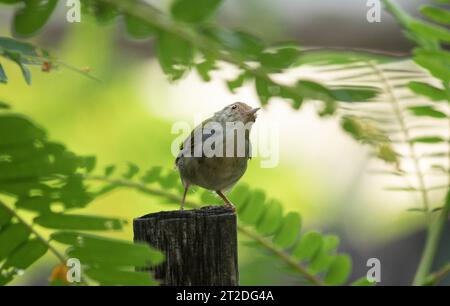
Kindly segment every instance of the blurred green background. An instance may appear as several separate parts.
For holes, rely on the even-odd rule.
[[[241,88],[235,95],[229,92],[223,80],[234,73],[223,68],[210,83],[203,83],[195,72],[174,84],[168,82],[153,55],[152,41],[139,42],[128,39],[120,25],[99,26],[86,15],[80,24],[67,24],[64,19],[65,7],[60,7],[45,30],[32,40],[38,45],[44,46],[60,59],[69,64],[80,68],[87,67],[102,81],[97,82],[64,68],[48,73],[33,69],[33,85],[26,86],[17,67],[8,63],[3,64],[10,77],[9,85],[0,87],[0,99],[12,105],[15,111],[27,115],[47,130],[52,140],[63,142],[75,153],[97,156],[99,165],[120,164],[125,168],[126,162],[132,162],[144,169],[158,165],[172,170],[174,161],[169,147],[176,136],[171,133],[172,125],[178,121],[185,121],[192,125],[196,115],[207,116],[226,105],[236,101],[243,101],[254,106],[258,105],[258,99],[252,88]],[[388,247],[399,244],[421,228],[419,214],[407,213],[406,209],[414,207],[417,199],[411,194],[395,194],[382,190],[386,182],[381,178],[366,174],[371,162],[366,149],[356,143],[342,132],[335,118],[320,119],[311,105],[307,105],[299,111],[294,111],[285,102],[275,100],[263,111],[257,122],[263,126],[275,126],[279,128],[279,162],[276,168],[262,168],[258,158],[252,160],[243,181],[253,187],[266,190],[269,196],[280,200],[288,211],[301,212],[306,227],[340,234],[343,241],[341,249],[354,255],[354,275],[365,275],[367,258],[392,254],[398,257],[395,265],[409,255]],[[409,46],[389,16],[383,14],[384,22],[373,25],[365,21],[365,1],[349,1],[317,1],[313,4],[306,1],[227,1],[219,16],[220,22],[228,26],[244,28],[269,40],[298,39],[303,45],[313,45],[376,48],[393,51],[407,51]],[[159,203],[157,198],[146,197],[130,190],[119,190],[98,199],[86,210],[108,216],[119,216],[131,221],[124,231],[116,233],[117,237],[132,239],[132,219],[150,212],[177,208]],[[295,284],[292,279],[275,265],[267,265],[267,260],[256,250],[241,244],[240,251],[241,284]],[[53,259],[47,255],[44,264],[37,264],[24,276],[17,278],[14,284],[45,284],[54,264]],[[411,240],[413,245],[417,244],[417,254],[412,254],[410,271],[382,279],[388,282],[408,281],[420,249],[420,237]],[[2,9],[0,13],[0,36],[10,36],[9,25],[10,12]],[[421,1],[403,1],[413,12]],[[169,2],[157,2],[162,9]]]

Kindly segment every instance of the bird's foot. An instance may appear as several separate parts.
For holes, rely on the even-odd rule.
[[[234,205],[231,203],[225,203],[225,204],[224,206],[229,209],[233,211],[234,212],[236,212],[236,208],[235,205]]]

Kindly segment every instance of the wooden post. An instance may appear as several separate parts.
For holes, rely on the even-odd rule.
[[[166,259],[163,264],[153,269],[156,279],[160,280],[163,285],[176,286],[238,286],[237,230],[236,223],[236,215],[227,208],[219,206],[209,206],[199,209],[183,211],[169,211],[149,214],[134,220],[134,241],[143,241],[160,250],[165,254]]]

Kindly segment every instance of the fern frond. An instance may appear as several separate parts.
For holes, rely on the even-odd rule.
[[[113,239],[107,239],[100,236],[88,235],[81,232],[88,231],[107,231],[120,230],[126,221],[118,218],[72,214],[73,210],[85,207],[95,198],[82,179],[82,173],[88,173],[95,165],[95,158],[78,156],[68,150],[62,145],[48,140],[45,131],[38,127],[30,120],[20,115],[2,111],[0,115],[0,195],[2,199],[0,203],[0,284],[7,284],[50,251],[60,261],[56,269],[61,269],[62,273],[56,273],[57,279],[68,285],[65,272],[67,258],[74,257],[80,259],[83,267],[82,284],[93,282],[100,284],[133,285],[151,285],[156,283],[149,273],[131,272],[122,269],[147,265],[144,261],[136,262],[136,258],[146,258],[154,264],[160,263],[163,258],[161,253],[147,246],[134,244]],[[114,274],[126,273],[127,277],[122,280],[115,278],[115,284],[110,277]],[[61,253],[55,243],[65,244],[71,246]],[[107,245],[107,251],[98,248],[99,244]],[[44,230],[52,232],[50,237],[43,234]],[[133,259],[124,255],[130,252],[134,254]],[[102,265],[104,258],[109,261],[108,265]],[[93,240],[97,243],[86,243]],[[125,175],[131,176],[130,172]]]
[[[378,170],[384,174],[390,173],[395,176],[415,178],[413,182],[409,182],[407,187],[398,188],[394,187],[390,189],[419,192],[425,211],[429,212],[431,205],[428,192],[442,189],[433,187],[441,182],[443,187],[445,177],[439,178],[427,171],[431,164],[440,162],[445,166],[448,153],[446,143],[448,143],[447,135],[442,133],[446,128],[449,111],[445,104],[437,105],[416,92],[425,92],[437,98],[442,96],[439,88],[435,88],[422,84],[435,83],[433,79],[427,72],[408,60],[395,60],[382,63],[370,60],[365,61],[347,62],[343,64],[325,68],[328,73],[324,75],[319,74],[324,69],[321,65],[313,66],[317,73],[317,77],[327,86],[345,85],[372,86],[379,90],[379,94],[373,99],[358,103],[338,103],[337,114],[345,120],[350,116],[355,121],[359,121],[359,126],[372,125],[371,132],[377,129],[378,133],[364,132],[364,128],[356,129],[345,129],[357,140],[370,145],[375,149],[374,156],[381,157],[377,153],[380,143],[380,134],[384,135],[384,143],[390,147],[392,151],[390,162],[394,167]]]
[[[323,235],[317,232],[307,232],[301,235],[301,216],[295,212],[283,213],[282,204],[275,200],[268,199],[262,190],[251,190],[247,185],[241,184],[233,189],[229,196],[230,200],[237,206],[238,228],[239,233],[251,239],[251,245],[260,247],[280,260],[292,271],[303,279],[314,285],[336,285],[345,283],[350,275],[351,267],[351,258],[347,255],[338,253],[337,248],[340,240],[335,235]],[[86,175],[84,179],[101,182],[111,190],[118,188],[133,188],[145,194],[161,198],[165,203],[179,205],[183,188],[175,171],[167,171],[155,166],[136,179],[129,179],[122,176],[118,177]],[[189,196],[197,199],[186,201],[186,205],[193,208],[197,208],[207,204],[219,205],[223,202],[209,191],[193,190]]]

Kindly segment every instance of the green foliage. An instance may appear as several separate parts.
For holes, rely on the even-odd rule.
[[[51,61],[48,53],[41,49],[37,48],[32,45],[28,43],[22,42],[9,38],[4,37],[0,37],[0,58],[2,57],[11,61],[17,64],[20,68],[22,72],[24,78],[27,83],[31,85],[31,75],[28,66],[33,65],[41,65],[45,62],[49,62]],[[6,73],[3,68],[0,61],[0,83],[7,83],[8,79]]]
[[[440,8],[428,5],[427,5],[420,7],[420,12],[425,16],[434,21],[445,25],[450,25],[450,12],[447,10]]]
[[[78,73],[86,76],[92,79],[97,80],[96,78],[92,76],[87,72],[70,66],[58,60],[52,56],[45,50],[29,43],[20,41],[12,38],[4,37],[0,37],[0,84],[5,84],[9,81],[7,75],[2,65],[2,58],[13,62],[18,65],[27,84],[31,86],[31,76],[30,67],[36,66],[40,67],[43,72],[49,72],[57,69],[61,66],[63,66]]]
[[[347,281],[351,271],[351,261],[347,255],[339,254],[337,252],[339,241],[337,237],[333,235],[323,235],[318,232],[310,231],[301,234],[301,228],[302,224],[301,217],[298,213],[292,212],[283,215],[282,206],[278,201],[267,199],[263,192],[259,190],[251,190],[245,185],[240,184],[230,194],[230,198],[237,207],[239,221],[244,225],[253,229],[253,233],[255,240],[273,254],[277,255],[281,258],[286,255],[289,259],[284,261],[298,264],[298,266],[290,266],[295,272],[304,269],[304,273],[300,273],[301,277],[313,276],[320,280],[320,276],[324,275],[324,283],[330,285],[341,285]],[[253,211],[256,217],[249,219],[244,212]],[[256,210],[256,202],[259,207]],[[300,265],[301,269],[297,269]]]
[[[329,115],[335,112],[337,100],[352,101],[356,95],[361,100],[373,98],[377,93],[365,88],[340,89],[335,92],[326,88],[321,84],[308,80],[299,80],[293,85],[282,84],[273,80],[272,75],[283,72],[291,67],[300,65],[299,57],[304,53],[296,43],[288,42],[269,44],[249,33],[221,28],[207,22],[221,4],[222,0],[177,0],[172,3],[170,11],[171,16],[166,16],[148,4],[132,0],[125,1],[115,0],[82,0],[82,6],[85,12],[95,16],[99,24],[113,21],[119,16],[123,17],[127,31],[133,38],[144,39],[154,35],[159,62],[164,72],[172,82],[181,78],[194,66],[205,81],[211,80],[210,73],[217,68],[215,63],[222,61],[230,63],[242,71],[235,80],[227,82],[231,91],[243,86],[246,81],[253,81],[261,104],[266,105],[273,97],[280,97],[289,101],[295,109],[299,108],[304,100],[321,100],[325,105],[319,110],[320,115]],[[18,35],[27,36],[35,34],[47,21],[54,8],[55,1],[30,0],[25,7],[18,7],[12,28]],[[0,82],[5,81],[1,73]],[[250,62],[257,64],[255,68]],[[203,59],[198,63],[197,58]],[[18,2],[6,2],[12,4]],[[18,60],[18,64],[23,62]]]
[[[450,100],[450,53],[444,48],[450,40],[450,30],[443,26],[410,17],[389,0],[384,1],[391,12],[405,29],[408,37],[418,46],[413,53],[413,59],[416,64],[427,70],[432,76],[441,81],[442,89],[426,83],[411,82],[406,86],[413,92],[429,99],[431,101],[425,105],[416,105],[408,108],[416,117],[430,117],[436,119],[448,118],[448,107],[445,113],[436,109],[438,105],[429,105],[435,101]],[[423,200],[423,211],[428,215],[439,211],[439,216],[429,222],[427,234],[427,242],[415,275],[414,284],[421,285],[427,282],[438,246],[438,242],[443,230],[443,225],[449,217],[450,203],[447,198],[442,208],[430,210],[428,196],[428,192],[432,190],[448,189],[448,183],[442,187],[432,188],[426,188],[423,173],[419,163],[423,158],[415,157],[416,169],[417,176],[422,185],[420,188]],[[448,25],[450,13],[447,8],[439,8],[431,6],[426,6],[421,9],[423,15],[432,21]],[[450,141],[438,135],[424,135],[405,140],[412,144],[410,148],[414,154],[414,144],[428,144],[447,143]],[[439,173],[445,176],[450,176],[450,170],[440,163],[434,163],[430,168],[435,169],[445,169]],[[448,159],[450,147],[445,152],[431,153],[427,157]],[[440,1],[446,3],[449,1]]]
[[[420,165],[428,158],[448,158],[449,152],[436,152],[422,156],[416,155],[415,144],[432,145],[449,142],[431,129],[448,116],[448,111],[434,101],[450,101],[450,53],[443,46],[450,42],[448,10],[431,6],[422,7],[421,12],[430,22],[412,18],[389,1],[385,1],[386,7],[405,29],[407,37],[417,44],[412,60],[442,82],[441,86],[425,83],[430,77],[415,66],[397,67],[392,58],[365,53],[306,50],[291,42],[268,43],[249,33],[222,28],[209,21],[223,1],[217,0],[174,0],[168,17],[144,2],[130,0],[83,0],[83,8],[102,24],[112,22],[122,17],[128,34],[135,39],[155,38],[158,59],[164,73],[173,81],[180,79],[194,68],[206,82],[220,62],[228,62],[240,70],[239,75],[226,83],[232,92],[249,82],[253,84],[262,105],[268,104],[272,98],[284,98],[297,110],[305,100],[318,100],[323,102],[319,115],[340,114],[343,128],[356,140],[372,147],[376,156],[395,169],[386,172],[404,177],[415,175],[419,186],[396,186],[390,190],[421,192],[424,207],[419,209],[427,214],[441,211],[440,220],[447,220],[449,201],[440,209],[429,208],[428,192],[440,189],[425,184],[425,172]],[[149,247],[87,234],[79,231],[121,230],[124,220],[74,214],[70,210],[86,207],[95,197],[120,187],[135,188],[147,194],[160,197],[169,203],[178,204],[182,187],[175,172],[156,167],[142,174],[136,165],[130,164],[117,180],[116,166],[104,168],[104,176],[96,177],[89,174],[95,167],[95,158],[77,156],[60,144],[48,141],[46,133],[26,118],[12,113],[0,113],[0,194],[8,197],[8,203],[0,203],[0,284],[7,283],[50,250],[64,264],[64,257],[50,244],[54,242],[69,246],[65,255],[81,258],[88,278],[103,285],[154,284],[147,272],[133,272],[134,267],[145,267],[161,263],[163,255]],[[337,253],[339,238],[312,231],[301,234],[302,218],[297,212],[283,213],[281,203],[267,198],[264,192],[239,185],[232,191],[231,198],[237,204],[240,231],[301,276],[314,284],[338,285],[347,282],[351,269],[351,259],[346,255]],[[12,25],[15,35],[26,38],[35,35],[49,20],[57,1],[21,0],[0,0],[4,4],[17,5]],[[12,61],[18,65],[27,83],[31,83],[30,65],[37,65],[47,72],[59,63],[46,52],[29,44],[8,38],[0,38],[0,58]],[[322,72],[350,72],[345,76],[338,77],[328,84],[300,78],[288,85],[275,82],[273,75],[285,72],[293,66],[312,65]],[[426,262],[420,264],[417,281],[421,285],[431,266],[432,258],[424,257]],[[218,204],[219,200],[206,190],[196,196],[204,203]],[[411,159],[415,166],[414,173],[408,173],[401,167],[404,159]],[[87,187],[87,180],[101,180],[104,184],[94,192]],[[409,147],[409,156],[400,156],[396,151],[397,143]],[[36,228],[54,230],[50,241],[38,233]],[[29,224],[20,214],[24,210],[33,213],[33,224]],[[8,76],[0,62],[0,83],[8,83]],[[440,233],[433,227],[429,232],[433,242]],[[445,165],[437,163],[425,170],[445,169]],[[396,92],[409,89],[413,98]],[[0,101],[0,111],[8,110],[8,105]],[[410,101],[416,97],[427,98],[417,102]],[[365,281],[358,280],[352,284],[365,285]],[[429,120],[419,126],[418,120]],[[194,208],[199,203],[189,202]]]
[[[433,101],[440,101],[444,100],[449,99],[447,94],[445,90],[441,89],[429,84],[423,82],[419,82],[413,81],[408,83],[408,88],[416,94],[424,96]]]
[[[61,144],[49,141],[45,131],[23,116],[3,111],[0,116],[0,194],[12,200],[0,203],[0,263],[1,285],[9,282],[18,274],[43,256],[49,249],[64,265],[66,256],[80,258],[82,266],[92,271],[92,278],[89,272],[85,273],[88,277],[101,284],[133,284],[155,284],[149,273],[133,272],[134,267],[146,267],[160,263],[162,259],[161,253],[147,246],[137,245],[127,242],[74,232],[56,232],[50,237],[55,241],[70,245],[65,255],[60,254],[50,241],[40,234],[38,228],[54,230],[93,231],[103,231],[120,230],[126,221],[116,218],[71,214],[72,210],[86,207],[94,198],[95,194],[89,191],[83,176],[94,167],[95,159],[76,155],[68,150]],[[21,215],[24,210],[33,213],[33,224],[29,223]],[[126,278],[122,281],[109,279],[111,273],[119,275],[126,274]],[[131,164],[126,177],[132,177],[135,169]]]
[[[145,39],[157,33],[157,29],[156,29],[152,26],[145,23],[142,19],[134,17],[135,16],[125,15],[124,18],[126,28],[127,32],[132,38],[139,39]]]
[[[263,190],[251,190],[246,184],[239,184],[231,191],[229,198],[236,206],[239,223],[238,231],[252,240],[251,245],[266,251],[268,255],[274,256],[284,263],[293,273],[315,285],[340,285],[346,283],[351,273],[351,260],[347,255],[338,253],[339,238],[333,235],[324,235],[314,231],[308,231],[301,235],[301,216],[296,212],[283,213],[282,204],[275,200],[268,198]],[[150,196],[158,197],[169,204],[179,205],[183,189],[178,174],[172,170],[165,170],[160,167],[154,167],[146,171],[139,171],[132,180],[122,174],[115,177],[97,176],[93,175],[87,176],[87,180],[92,180],[103,182],[102,190],[112,191],[117,188],[133,188]],[[222,200],[206,190],[194,190],[191,196],[198,200],[193,202],[188,198],[186,205],[195,208],[205,205],[223,205]]]
[[[58,1],[56,0],[43,1],[39,0],[28,0],[24,2],[24,6],[18,9],[15,14],[13,21],[13,31],[17,36],[24,37],[29,37],[37,33],[47,22],[50,16],[54,10]]]
[[[148,277],[148,272],[133,272],[134,267],[147,267],[159,264],[163,261],[163,257],[161,253],[143,244],[137,244],[126,241],[121,241],[113,239],[75,232],[62,231],[51,234],[51,239],[60,243],[70,246],[68,253],[69,257],[78,258],[82,262],[86,270],[86,274],[92,279],[98,282],[102,285],[156,285],[155,281]]]
[[[194,0],[196,1],[188,0],[177,0],[172,3],[171,10],[172,16],[177,20],[190,23],[200,23],[205,21],[218,7],[221,4],[222,0]]]

